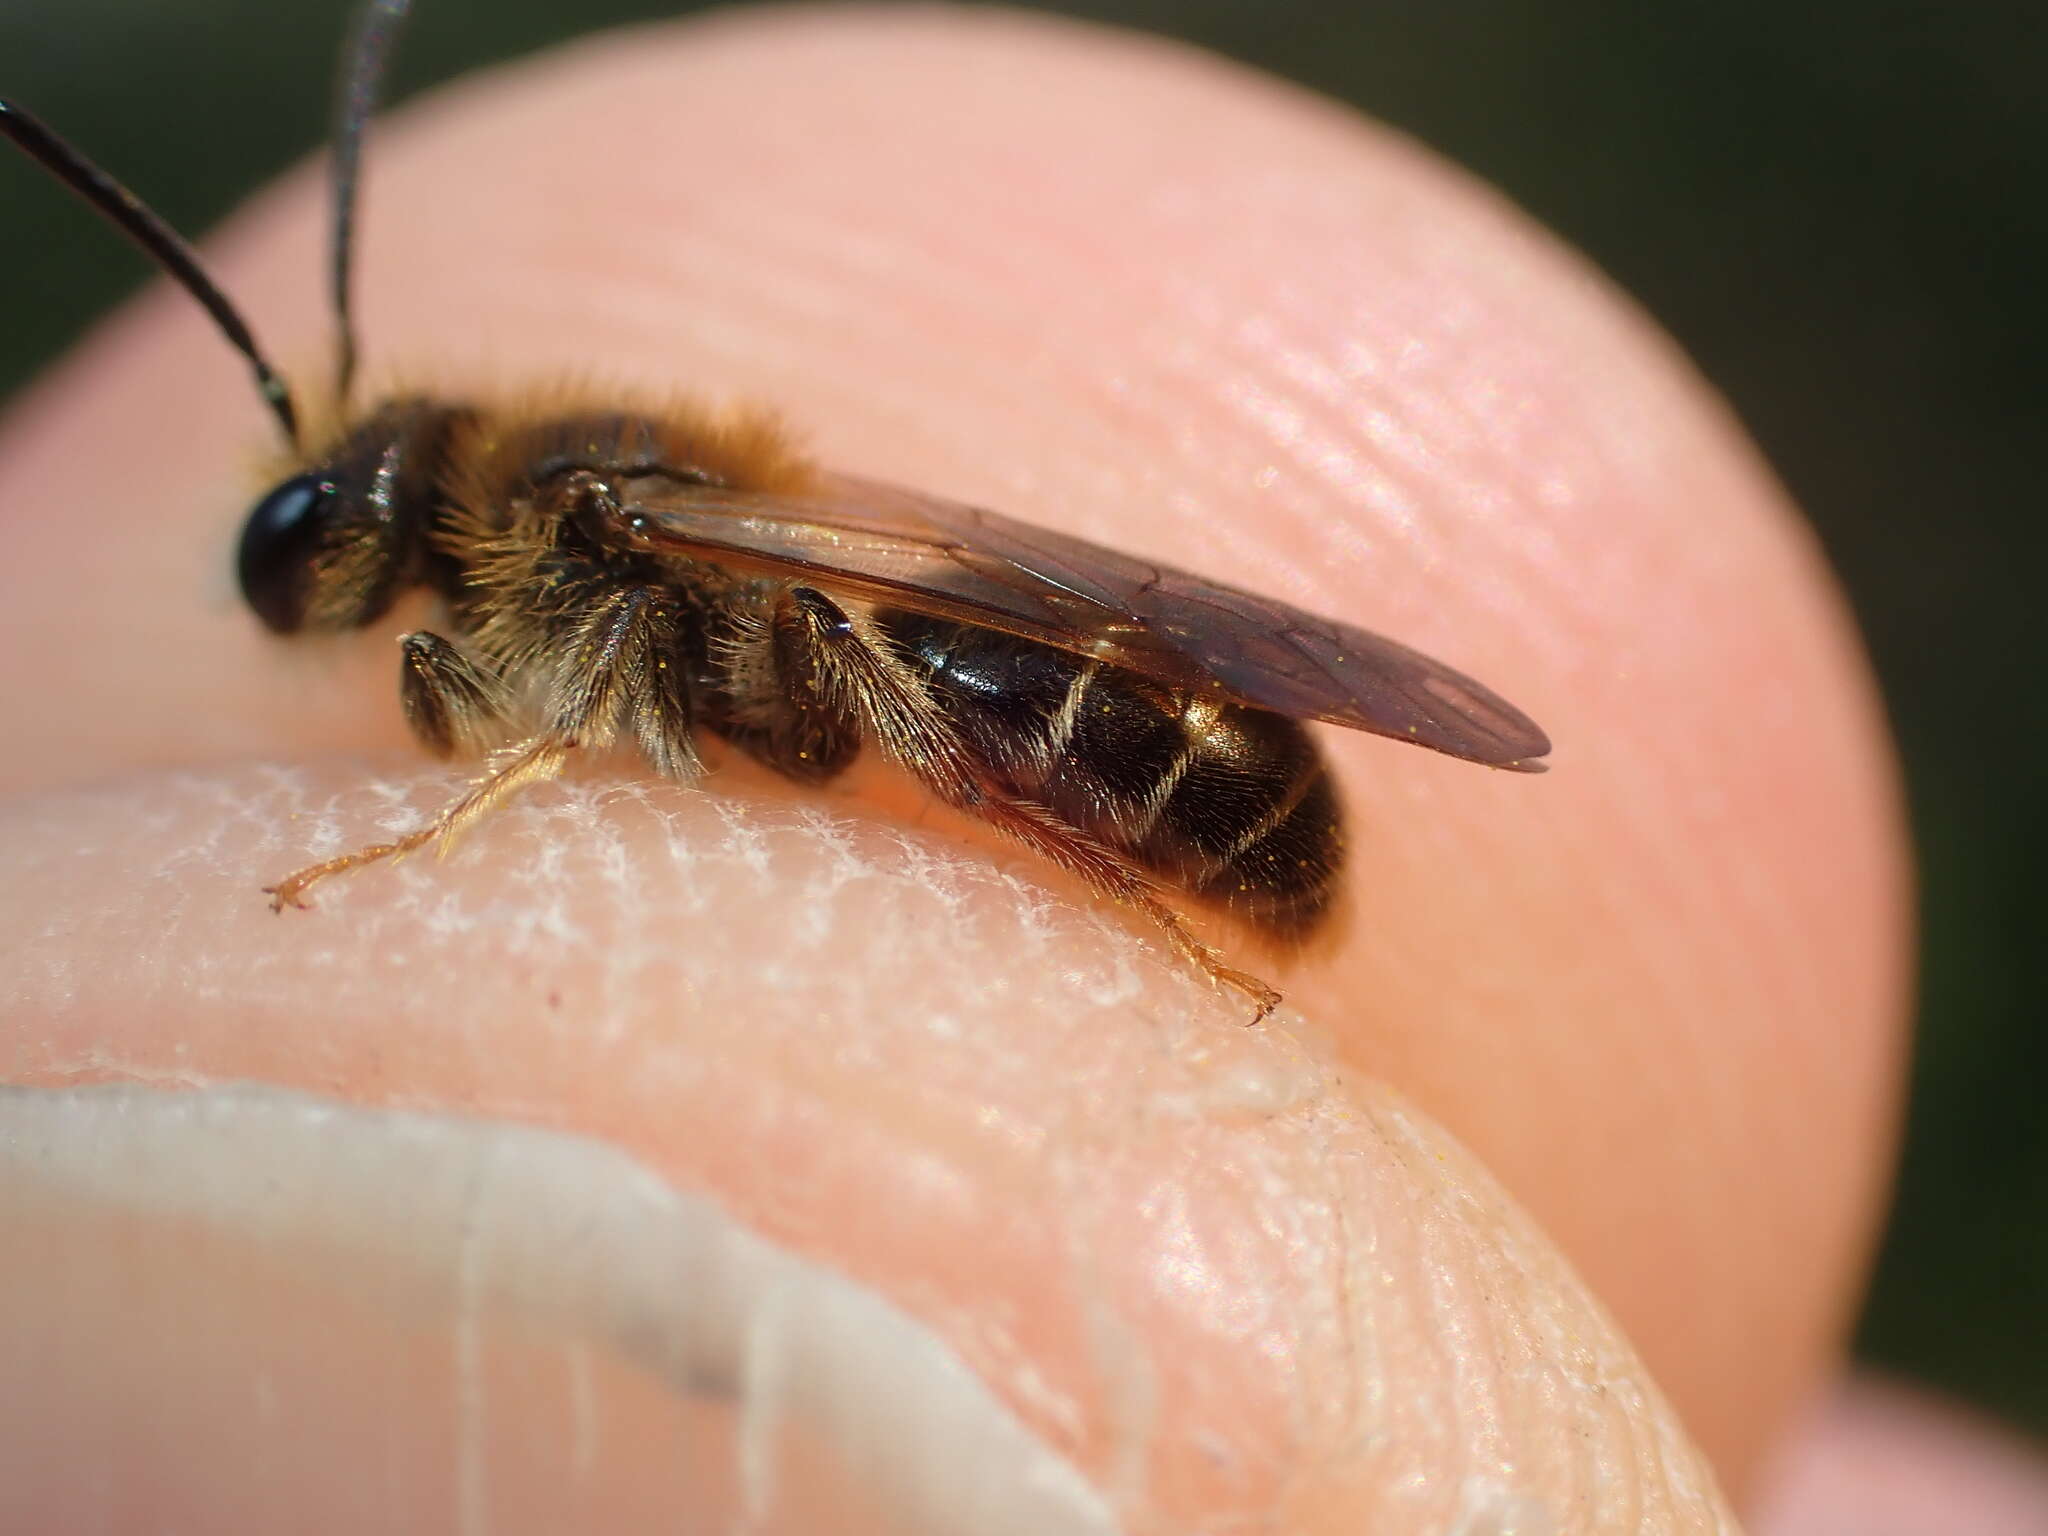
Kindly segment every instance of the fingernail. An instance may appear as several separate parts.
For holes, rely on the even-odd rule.
[[[544,1130],[339,1104],[267,1087],[180,1092],[121,1086],[0,1092],[0,1405],[0,1529],[171,1529],[545,1531],[630,1528],[1093,1534],[1117,1528],[1100,1494],[1036,1437],[930,1331],[870,1291],[774,1245],[605,1144]]]

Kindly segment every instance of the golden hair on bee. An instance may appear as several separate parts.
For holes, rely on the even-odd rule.
[[[149,209],[19,105],[0,100],[0,130],[102,214],[200,302],[247,361],[288,445],[243,524],[235,564],[248,607],[276,635],[363,629],[405,593],[423,589],[438,602],[437,627],[403,637],[398,702],[417,739],[432,753],[485,759],[472,786],[416,832],[295,871],[266,889],[281,912],[339,873],[452,838],[511,792],[560,772],[573,756],[628,746],[659,776],[689,781],[704,772],[697,743],[713,737],[797,782],[824,783],[872,746],[939,798],[1077,875],[1097,892],[1147,917],[1186,960],[1270,1013],[1280,995],[1192,935],[1167,893],[1224,910],[1253,934],[1300,942],[1325,922],[1337,894],[1347,846],[1333,778],[1304,721],[1362,730],[1496,768],[1537,772],[1551,744],[1531,719],[1470,677],[1370,631],[978,508],[819,469],[770,414],[565,382],[513,390],[390,389],[358,405],[350,272],[360,150],[385,61],[409,0],[369,0],[349,43],[334,153],[330,277],[338,343],[331,401],[310,421],[189,247]]]
[[[626,414],[661,426],[664,452],[675,462],[695,462],[733,484],[769,491],[804,491],[817,466],[778,412],[762,403],[714,401],[694,392],[616,382],[579,368],[561,371],[545,380],[507,383],[501,379],[419,378],[400,373],[378,378],[362,393],[373,405],[339,400],[327,392],[300,404],[300,443],[271,445],[252,456],[251,482],[266,488],[335,458],[381,405],[396,400],[462,401],[473,407],[479,427],[460,448],[463,463],[478,463],[490,456],[522,454],[518,429],[538,423]]]

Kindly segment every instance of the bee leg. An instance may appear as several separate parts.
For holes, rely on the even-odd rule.
[[[571,745],[603,749],[623,731],[631,736],[656,774],[672,779],[688,781],[704,771],[694,745],[695,714],[688,668],[680,643],[680,619],[673,596],[655,585],[617,589],[593,604],[561,648],[550,703],[555,719],[554,732]]]
[[[923,682],[866,616],[850,614],[814,588],[793,587],[777,599],[773,621],[812,670],[821,697],[862,723],[888,754],[947,803],[974,816],[1078,876],[1103,895],[1138,910],[1158,926],[1174,949],[1214,981],[1244,993],[1254,1004],[1253,1024],[1262,1021],[1279,1005],[1282,995],[1257,977],[1225,964],[1216,951],[1190,934],[1178,914],[1160,898],[1156,885],[1129,861],[1040,804],[1006,792],[975,759]]]
[[[403,855],[438,839],[450,839],[519,787],[550,778],[559,773],[573,745],[549,733],[505,749],[467,792],[426,826],[389,843],[376,844],[300,869],[264,891],[271,896],[271,910],[281,913],[286,906],[305,908],[304,892],[327,877],[387,858]]]
[[[754,605],[736,607],[725,615],[714,648],[724,680],[723,699],[706,720],[706,726],[762,764],[796,782],[811,784],[829,782],[854,762],[862,744],[862,721],[837,699],[825,696],[809,636],[809,622],[795,605],[783,600],[766,616]]]
[[[502,684],[455,645],[432,632],[421,631],[402,637],[401,704],[407,722],[420,742],[437,757],[480,754],[502,739],[507,710]]]
[[[485,774],[427,825],[392,842],[377,844],[303,868],[267,890],[274,911],[305,906],[305,891],[333,875],[438,842],[444,854],[459,833],[517,789],[558,775],[574,749],[610,745],[624,720],[645,745],[652,736],[660,752],[648,751],[658,768],[684,770],[697,761],[686,737],[687,695],[664,671],[667,652],[673,648],[673,614],[658,588],[632,587],[610,592],[565,630],[558,644],[556,674],[550,700],[554,718],[548,729],[495,755]],[[472,683],[481,688],[487,678],[448,643],[427,637],[433,643],[408,647],[407,687],[418,689],[433,704],[468,698]],[[416,656],[425,665],[424,677],[412,670]]]
[[[1224,963],[1217,951],[1190,934],[1177,913],[1158,897],[1156,886],[1130,862],[1035,802],[986,790],[976,799],[953,803],[1062,867],[1078,875],[1104,895],[1141,912],[1161,929],[1172,947],[1213,981],[1249,996],[1255,1009],[1250,1024],[1262,1022],[1282,1002],[1282,995],[1258,977]]]

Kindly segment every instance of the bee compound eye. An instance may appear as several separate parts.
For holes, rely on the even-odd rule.
[[[243,526],[236,559],[239,582],[245,601],[267,627],[282,634],[298,630],[304,619],[312,565],[319,552],[322,535],[339,500],[333,479],[321,473],[305,473],[282,482],[256,503]]]

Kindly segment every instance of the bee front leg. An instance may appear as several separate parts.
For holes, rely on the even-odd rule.
[[[432,632],[421,631],[402,637],[401,704],[407,723],[424,746],[438,757],[479,754],[502,740],[507,713],[504,687],[495,675],[486,671],[455,645]]]
[[[1216,951],[1193,936],[1141,869],[1044,806],[1006,791],[971,752],[929,690],[899,652],[866,617],[853,615],[813,588],[794,587],[781,594],[772,620],[785,645],[806,664],[820,696],[837,710],[859,720],[888,754],[949,804],[972,815],[1080,877],[1104,896],[1140,911],[1158,926],[1174,949],[1214,981],[1245,994],[1255,1005],[1251,1023],[1263,1021],[1281,1002],[1281,994],[1259,978],[1224,963]]]
[[[449,840],[516,789],[558,775],[573,745],[550,734],[536,737],[505,750],[467,792],[425,826],[391,842],[376,844],[302,868],[266,890],[274,912],[282,912],[286,906],[306,908],[305,891],[330,876],[387,858],[403,855],[436,840]]]
[[[696,763],[687,740],[687,704],[665,662],[674,640],[673,616],[658,589],[625,586],[606,595],[559,632],[554,641],[549,728],[496,754],[483,776],[427,825],[402,837],[308,866],[267,889],[273,910],[306,906],[305,891],[332,875],[438,843],[444,852],[461,831],[521,787],[556,776],[577,748],[610,745],[623,725],[632,730],[660,769],[681,775]],[[480,740],[505,718],[502,687],[454,646],[434,635],[407,637],[403,688],[407,715],[425,745],[458,748]]]

